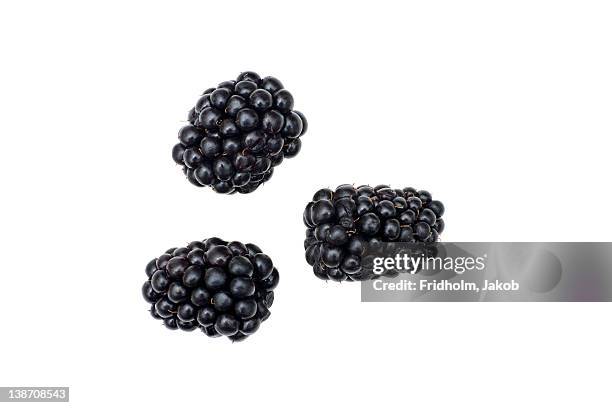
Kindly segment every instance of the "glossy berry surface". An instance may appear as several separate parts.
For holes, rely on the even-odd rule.
[[[271,259],[255,245],[224,241],[218,238],[210,238],[202,241],[195,241],[184,247],[170,249],[160,256],[150,261],[145,269],[148,278],[142,286],[142,294],[145,300],[151,304],[150,313],[152,317],[161,321],[166,328],[173,330],[193,331],[198,328],[209,337],[227,336],[233,341],[241,341],[252,335],[269,316],[274,297],[274,291],[279,281],[279,274]]]
[[[386,242],[433,243],[438,241],[445,225],[442,217],[445,211],[444,206],[440,201],[434,200],[428,191],[411,188],[395,189],[385,185],[373,187],[365,185],[357,187],[345,183],[334,190],[325,188],[316,192],[304,210],[303,221],[307,228],[304,244],[306,260],[313,267],[314,275],[324,280],[347,281],[360,281],[376,278],[362,267],[362,258],[367,246],[374,248]]]
[[[262,78],[254,72],[243,72],[234,80],[222,82],[215,88],[209,88],[200,97],[188,116],[189,124],[179,130],[178,143],[171,149],[174,162],[182,166],[184,174],[191,183],[199,187],[209,186],[218,193],[228,194],[237,193],[250,193],[272,177],[275,168],[286,158],[292,158],[298,154],[301,148],[301,136],[306,132],[308,124],[305,117],[301,112],[293,110],[294,102],[292,94],[286,90],[278,79],[269,76]]]

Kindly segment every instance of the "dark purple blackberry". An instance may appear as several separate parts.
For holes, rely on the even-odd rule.
[[[185,247],[169,249],[166,253],[148,263],[145,270],[148,277],[142,288],[143,297],[151,304],[150,314],[155,318],[162,320],[164,325],[171,330],[179,329],[189,331],[199,328],[209,337],[227,336],[233,341],[240,341],[253,334],[270,315],[269,309],[272,305],[274,298],[274,290],[279,281],[279,273],[268,256],[262,253],[260,248],[252,244],[243,244],[237,241],[227,242],[217,238],[210,238],[202,241],[194,241]]]
[[[302,147],[300,138],[306,131],[308,126],[305,116],[300,112],[293,110],[293,96],[285,89],[280,81],[273,77],[262,78],[254,72],[242,72],[236,80],[222,82],[215,88],[210,88],[206,90],[189,113],[188,119],[190,124],[180,129],[178,137],[179,143],[174,146],[172,153],[173,160],[183,167],[183,171],[189,181],[196,186],[211,186],[217,193],[250,193],[271,178],[275,167],[281,163],[284,158],[291,158],[297,155]]]
[[[371,279],[376,276],[367,272],[362,266],[362,258],[367,244],[371,248],[379,248],[384,242],[436,243],[444,228],[444,206],[440,201],[434,200],[429,192],[412,188],[396,189],[383,185],[372,187],[366,185],[358,187],[346,184],[337,187],[335,191],[328,189],[321,189],[314,194],[313,199],[305,208],[303,219],[307,229],[304,243],[306,260],[313,268],[314,274],[321,279],[359,281]]]

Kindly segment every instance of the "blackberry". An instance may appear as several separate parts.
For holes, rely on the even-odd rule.
[[[174,146],[172,152],[173,161],[182,166],[184,174],[191,183],[199,187],[210,186],[218,193],[250,193],[272,177],[274,169],[286,158],[292,158],[298,154],[301,148],[301,136],[306,132],[308,125],[305,117],[301,112],[293,110],[294,100],[290,92],[286,90],[278,79],[270,76],[262,78],[254,72],[242,72],[236,80],[222,82],[215,88],[209,88],[204,92],[188,115],[189,125],[183,127],[178,134],[179,143]]]
[[[394,189],[386,185],[372,187],[365,185],[358,187],[346,184],[338,187],[333,191],[329,189],[321,189],[314,194],[313,199],[305,208],[303,219],[307,229],[304,243],[306,260],[311,265],[316,276],[325,280],[329,279],[337,281],[359,281],[371,279],[377,276],[367,272],[363,267],[362,258],[367,244],[371,248],[380,248],[384,242],[435,243],[444,229],[444,206],[440,201],[434,200],[429,192],[412,188]]]
[[[142,288],[143,297],[151,304],[150,313],[154,318],[162,320],[167,329],[176,330],[192,331],[198,328],[210,337],[227,336],[233,341],[241,341],[257,331],[261,323],[270,316],[270,311],[274,298],[274,290],[279,281],[279,273],[268,256],[263,253],[260,248],[252,244],[243,244],[237,241],[227,242],[217,238],[211,238],[201,241],[195,241],[182,248],[172,248],[148,263],[145,270],[148,278]]]

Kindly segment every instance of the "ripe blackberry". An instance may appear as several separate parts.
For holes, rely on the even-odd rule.
[[[372,248],[380,247],[383,242],[436,243],[444,228],[444,206],[440,201],[434,200],[429,192],[412,188],[394,189],[386,185],[371,187],[366,185],[358,187],[346,184],[338,186],[335,191],[328,189],[321,189],[314,194],[313,199],[305,208],[303,219],[307,229],[304,243],[306,260],[313,268],[314,274],[321,279],[359,281],[371,279],[376,276],[366,271],[362,266],[362,258],[367,244]]]
[[[274,289],[279,281],[279,273],[268,256],[262,253],[260,248],[252,244],[243,244],[237,241],[227,242],[217,238],[210,238],[202,241],[195,241],[182,248],[172,248],[148,263],[145,270],[148,277],[142,288],[143,297],[151,304],[150,314],[155,318],[162,320],[164,325],[172,330],[192,331],[199,327],[208,337],[228,336],[232,341],[240,341],[253,334],[270,315],[269,309],[272,305],[274,298]]]
[[[270,76],[262,78],[254,72],[242,72],[236,80],[222,82],[215,88],[210,88],[206,90],[189,113],[188,119],[190,124],[180,129],[178,136],[179,143],[174,146],[172,153],[173,161],[183,166],[183,171],[190,182],[198,187],[211,186],[217,193],[250,193],[272,177],[274,169],[286,158],[292,158],[298,154],[301,148],[301,137],[307,130],[307,121],[302,113],[293,109],[293,96],[286,90],[278,79]]]

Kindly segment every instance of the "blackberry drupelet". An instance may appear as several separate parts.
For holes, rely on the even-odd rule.
[[[217,238],[211,238],[201,241],[194,241],[185,247],[168,249],[165,253],[149,262],[146,267],[147,280],[142,287],[143,298],[151,304],[150,314],[155,318],[162,320],[164,325],[172,330],[192,331],[199,328],[209,337],[227,336],[233,341],[242,341],[257,331],[261,323],[270,316],[270,311],[274,298],[274,290],[279,281],[279,273],[268,256],[262,253],[260,248],[252,244],[243,244],[237,241],[227,242]]]
[[[440,201],[434,200],[429,192],[412,188],[394,189],[386,185],[372,187],[365,185],[358,187],[346,184],[338,186],[335,191],[328,189],[321,189],[314,194],[313,199],[305,208],[303,219],[307,229],[304,243],[306,260],[311,265],[316,276],[325,280],[329,279],[337,281],[360,281],[376,277],[362,268],[362,258],[367,245],[374,249],[384,242],[430,243],[437,242],[444,228],[444,206]]]
[[[175,145],[172,151],[173,161],[183,166],[183,171],[190,182],[198,187],[211,186],[217,193],[250,193],[272,177],[274,169],[286,158],[292,158],[298,154],[301,148],[301,137],[307,130],[307,121],[302,113],[293,109],[293,96],[286,90],[278,79],[269,76],[262,78],[254,72],[242,72],[236,80],[222,82],[215,88],[208,88],[190,111],[188,119],[190,124],[179,130],[179,143]]]

